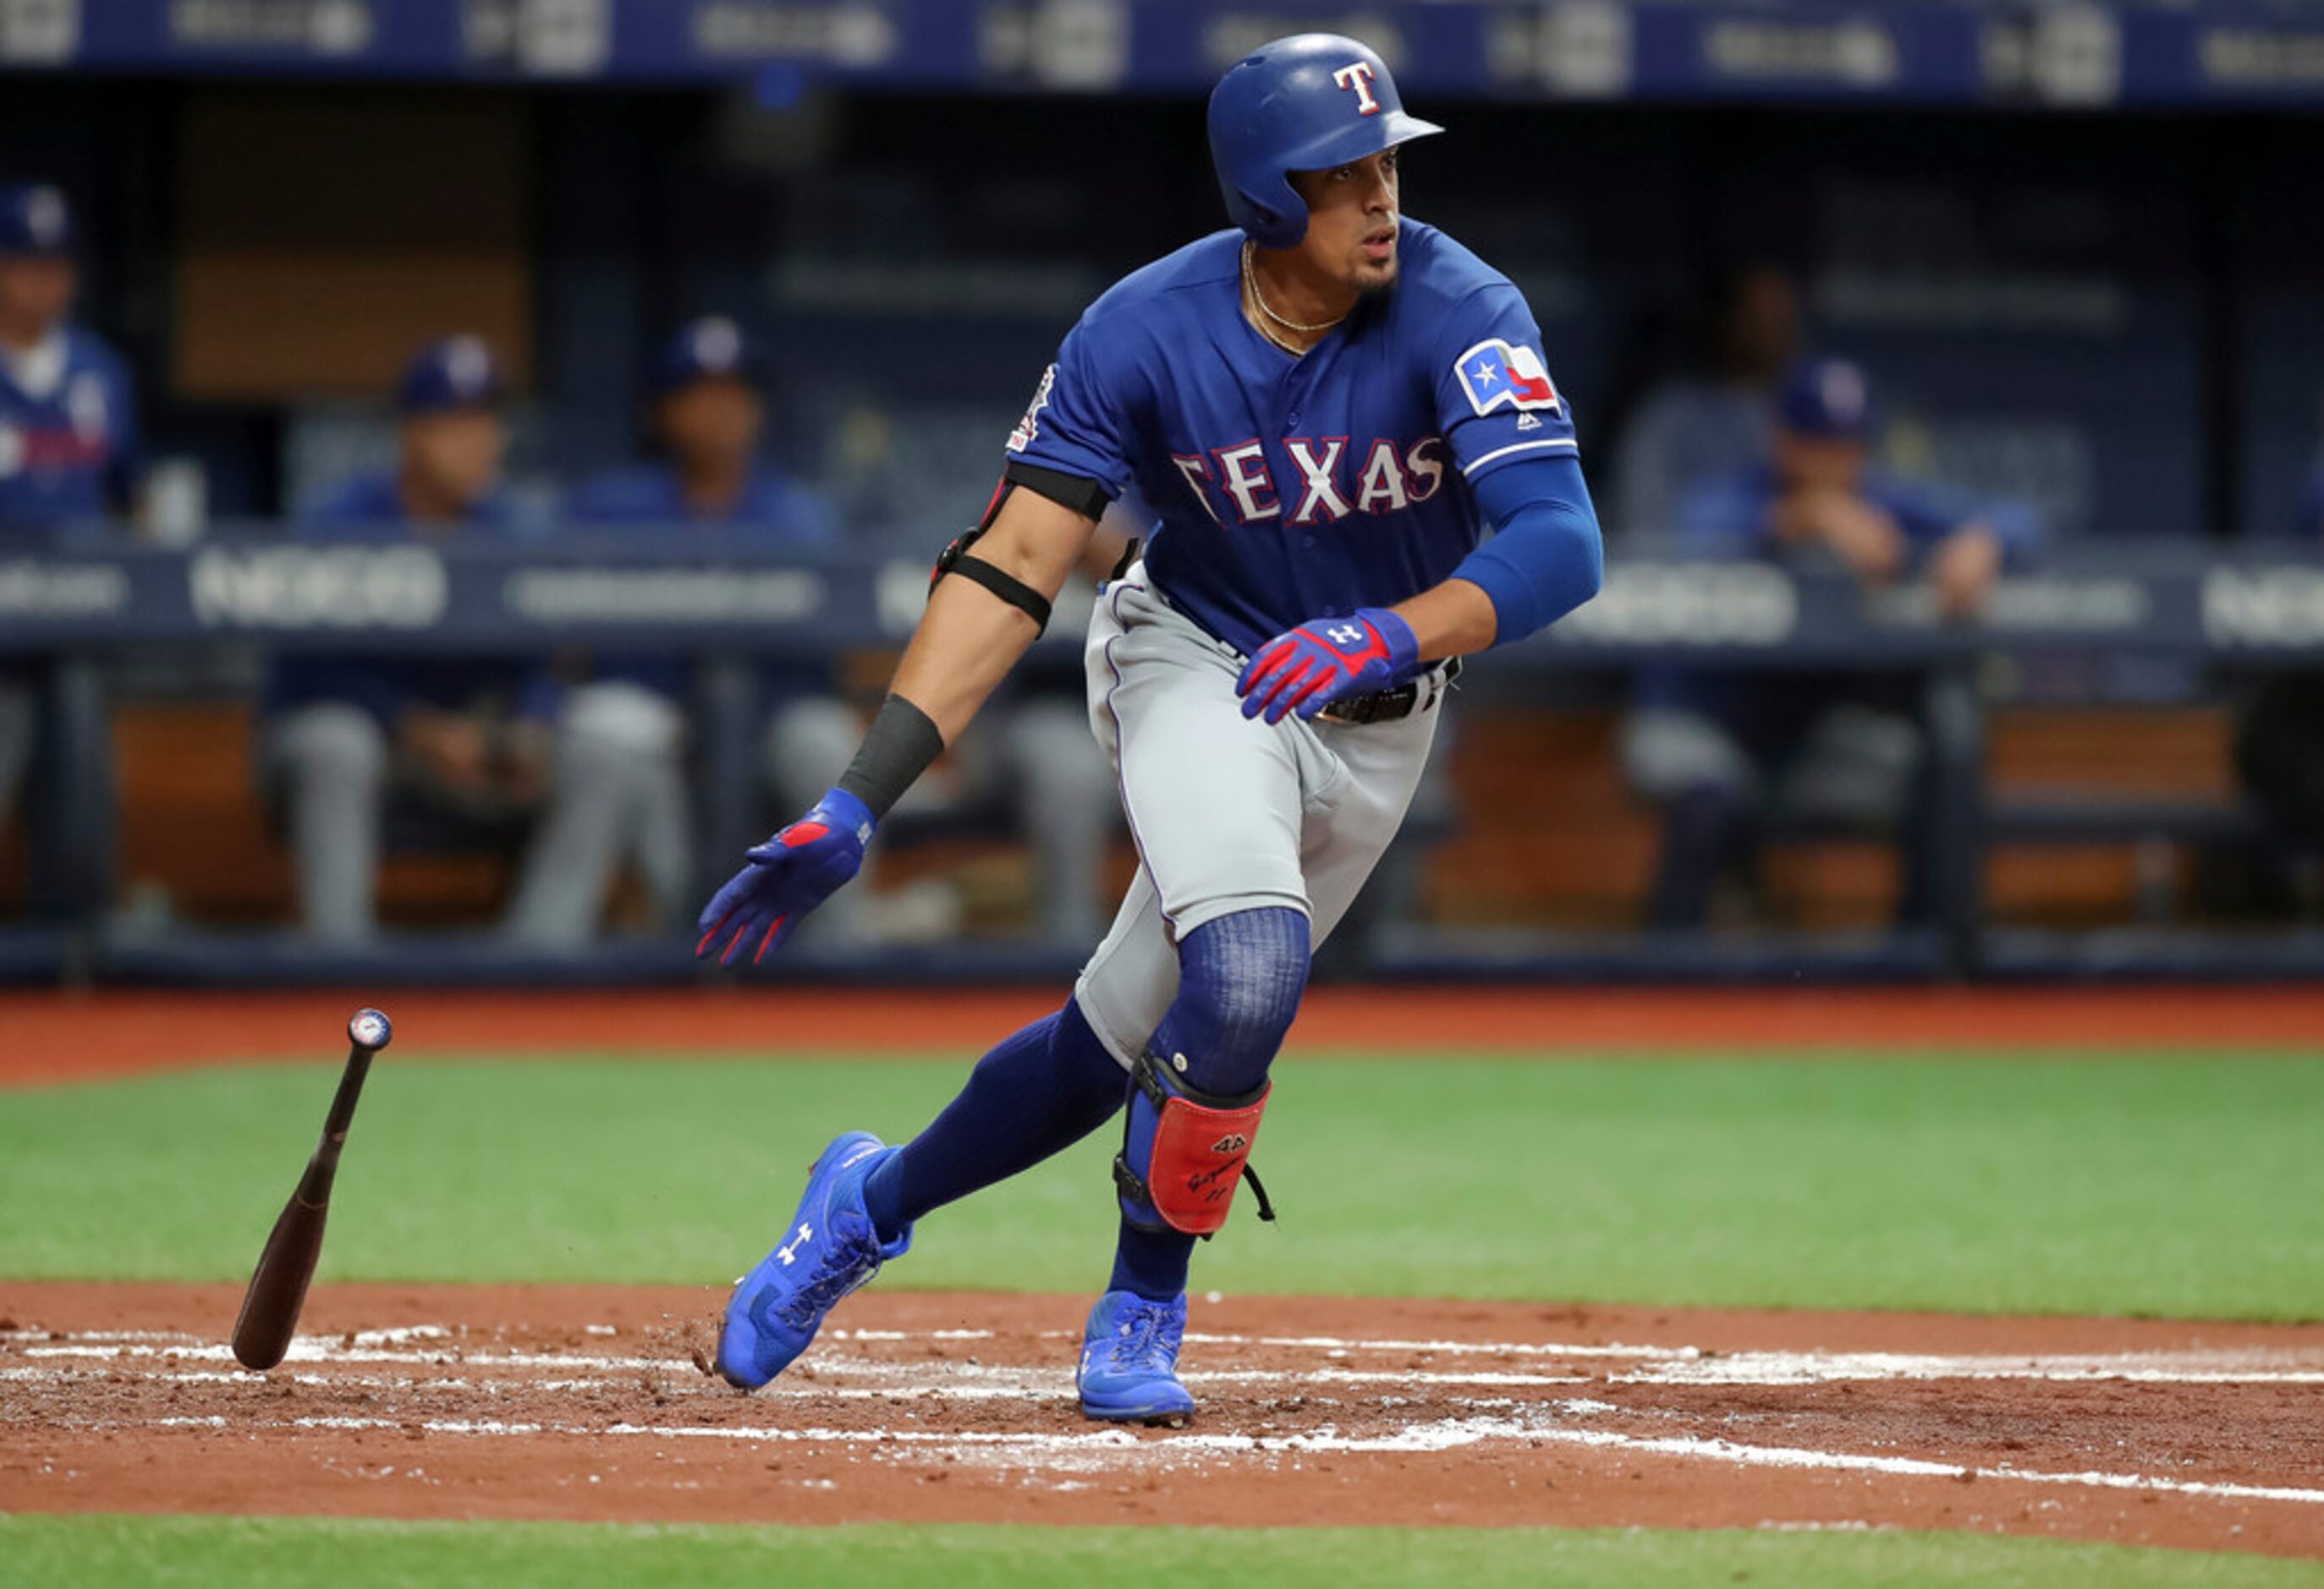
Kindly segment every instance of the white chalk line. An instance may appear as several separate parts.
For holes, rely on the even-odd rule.
[[[286,1356],[286,1363],[449,1367],[466,1371],[556,1369],[593,1371],[609,1377],[672,1372],[690,1366],[679,1359],[516,1353],[423,1355],[339,1348],[320,1338],[301,1337]],[[1531,1374],[1496,1371],[1352,1370],[1326,1365],[1292,1370],[1187,1370],[1182,1378],[1219,1384],[1272,1383],[1293,1379],[1345,1384],[1550,1386],[1591,1382],[1590,1376]],[[1054,1365],[984,1365],[944,1359],[904,1363],[822,1354],[812,1360],[813,1377],[796,1379],[785,1386],[806,1395],[823,1389],[825,1378],[893,1381],[903,1390],[933,1375],[956,1381],[1010,1380],[1026,1373],[1052,1374]],[[231,1350],[222,1346],[168,1347],[148,1344],[110,1346],[49,1344],[23,1349],[25,1357],[72,1360],[97,1365],[126,1365],[156,1361],[231,1362]],[[448,1384],[453,1375],[431,1381]]]
[[[2324,1357],[2311,1366],[2292,1366],[2304,1357],[2244,1350],[2015,1357],[1878,1353],[1794,1353],[1748,1352],[1658,1364],[1633,1373],[1608,1375],[1609,1384],[1778,1386],[1845,1381],[2035,1379],[2056,1382],[2110,1380],[2158,1383],[2324,1384]]]
[[[1229,1455],[1395,1455],[1443,1452],[1497,1442],[1556,1445],[1723,1462],[1733,1465],[2035,1484],[2173,1494],[2209,1499],[2324,1504],[2324,1490],[2176,1479],[2098,1471],[2062,1473],[2006,1466],[1978,1467],[1928,1460],[1750,1445],[1708,1437],[1634,1436],[1501,1418],[1471,1418],[1419,1424],[1388,1436],[1352,1437],[1329,1432],[1282,1437],[1183,1432],[1148,1440],[1118,1429],[1064,1435],[1012,1432],[872,1430],[619,1424],[596,1427],[457,1419],[422,1420],[417,1427],[429,1433],[458,1436],[596,1436],[790,1445],[854,1445],[942,1447],[1049,1456]],[[157,1427],[216,1428],[253,1427],[338,1431],[410,1430],[410,1419],[317,1417],[251,1423],[214,1415],[154,1419]]]
[[[402,1363],[460,1367],[553,1368],[586,1369],[612,1374],[665,1372],[685,1366],[685,1359],[667,1356],[604,1356],[586,1353],[504,1352],[475,1349],[416,1353],[381,1348],[344,1348],[337,1336],[296,1336],[283,1360],[288,1363]],[[17,1354],[29,1358],[68,1358],[103,1362],[124,1362],[172,1358],[196,1362],[232,1362],[229,1346],[203,1344],[179,1345],[136,1344],[106,1345],[52,1343],[22,1347]]]
[[[203,1344],[202,1339],[184,1332],[115,1329],[69,1332],[66,1338],[75,1343],[130,1344],[142,1343]],[[394,1345],[414,1341],[455,1339],[454,1329],[435,1324],[354,1332],[351,1344],[359,1346]],[[0,1331],[0,1344],[37,1344],[52,1340],[56,1332],[36,1327]],[[299,1341],[349,1340],[344,1333],[335,1336],[318,1335],[296,1337]],[[612,1326],[585,1326],[585,1332],[592,1335],[614,1333]]]
[[[1825,1452],[1804,1448],[1750,1446],[1711,1437],[1626,1436],[1604,1431],[1558,1428],[1537,1432],[1533,1437],[1549,1443],[1609,1447],[1646,1454],[1719,1459],[1742,1465],[1878,1473],[1897,1475],[1983,1480],[2163,1492],[2220,1499],[2275,1501],[2324,1505],[2324,1490],[2169,1479],[2149,1475],[2098,1472],[2061,1473],[2010,1466],[1975,1467],[1922,1459]]]
[[[1065,1371],[1062,1363],[1011,1369],[958,1365],[942,1371],[952,1382],[925,1384],[926,1372],[901,1365],[824,1362],[816,1380],[786,1381],[766,1394],[771,1397],[890,1399],[1008,1399],[1047,1394],[1042,1384],[1055,1385]],[[634,1381],[635,1371],[575,1379],[486,1378],[425,1373],[403,1375],[287,1373],[277,1371],[263,1381],[240,1370],[178,1370],[135,1367],[122,1370],[146,1382],[237,1383],[255,1389],[270,1382],[383,1390],[578,1390]],[[1528,1389],[1597,1383],[1591,1376],[1528,1375],[1485,1372],[1470,1374],[1314,1368],[1290,1370],[1186,1370],[1179,1376],[1190,1385],[1207,1387],[1274,1386],[1292,1390],[1320,1384],[1340,1386],[1385,1384],[1402,1388],[1468,1387]],[[0,1370],[0,1382],[101,1382],[107,1367],[101,1363],[88,1369],[34,1366]],[[685,1372],[677,1384],[656,1383],[664,1393],[733,1396],[733,1390],[699,1379],[689,1365],[668,1361],[655,1365],[659,1372]],[[478,1370],[526,1365],[472,1360],[459,1366]],[[859,1378],[880,1381],[868,1385],[831,1384],[831,1378]]]
[[[1692,1346],[1668,1347],[1609,1344],[1582,1344],[1545,1343],[1467,1342],[1444,1340],[1361,1340],[1324,1336],[1252,1336],[1189,1331],[1183,1338],[1189,1344],[1250,1344],[1296,1349],[1321,1349],[1331,1354],[1361,1350],[1423,1353],[1552,1356],[1564,1358],[1617,1358],[1687,1360],[1699,1356],[1702,1349]]]
[[[2161,1384],[2324,1385],[2324,1361],[2246,1350],[2034,1356],[1889,1353],[1747,1353],[1706,1357],[1693,1349],[1656,1349],[1665,1354],[1631,1372],[1606,1374],[1607,1384],[1777,1387],[1821,1383],[1957,1380],[2073,1382],[2113,1381]],[[296,1337],[285,1359],[289,1363],[429,1364],[474,1371],[545,1369],[611,1375],[667,1372],[682,1365],[678,1358],[499,1349],[482,1345],[449,1350],[399,1350],[389,1340],[347,1346],[341,1335]],[[79,1336],[55,1343],[44,1333],[11,1352],[24,1358],[121,1363],[157,1359],[226,1363],[233,1360],[229,1347],[183,1338]],[[1307,1379],[1342,1384],[1551,1386],[1583,1382],[1593,1377],[1499,1370],[1357,1369],[1327,1363],[1295,1372]],[[950,1358],[907,1361],[820,1355],[809,1361],[816,1374],[910,1381],[934,1373],[971,1380],[1016,1371]],[[1462,1350],[1480,1354],[1551,1359],[1640,1355],[1646,1348],[1467,1343]],[[1320,1348],[1337,1354],[1330,1337],[1189,1336],[1189,1344]],[[441,1326],[418,1326],[391,1335],[414,1341],[444,1339]],[[1447,1344],[1398,1343],[1380,1349],[1413,1352],[1449,1350]],[[843,1338],[903,1342],[923,1337],[884,1332]],[[1233,1371],[1213,1371],[1213,1382],[1234,1384]]]

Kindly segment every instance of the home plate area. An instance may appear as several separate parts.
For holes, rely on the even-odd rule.
[[[671,1520],[866,1520],[1945,1528],[2292,1554],[2324,1552],[2324,1327],[1905,1315],[1729,1312],[1314,1298],[1195,1298],[1183,1366],[1202,1411],[1185,1430],[1116,1429],[1083,1421],[1071,1389],[1084,1298],[873,1291],[849,1300],[805,1360],[765,1391],[744,1397],[705,1373],[723,1295],[679,1289],[343,1286],[317,1291],[288,1362],[263,1376],[236,1367],[223,1340],[239,1299],[235,1287],[0,1281],[0,1510],[248,1512]]]

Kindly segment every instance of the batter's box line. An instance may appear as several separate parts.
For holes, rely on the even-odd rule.
[[[1066,1436],[966,1431],[679,1427],[619,1424],[599,1427],[480,1420],[425,1420],[419,1426],[426,1432],[458,1436],[558,1436],[709,1439],[752,1443],[911,1446],[1011,1455],[1141,1455],[1163,1461],[1200,1452],[1218,1455],[1406,1454],[1443,1452],[1499,1441],[1575,1446],[1728,1463],[1732,1465],[1845,1472],[2175,1494],[2207,1499],[2324,1504],[2324,1490],[2171,1479],[2136,1474],[2061,1473],[2004,1466],[1975,1467],[1917,1458],[1877,1456],[1792,1447],[1748,1446],[1714,1438],[1630,1436],[1496,1418],[1471,1418],[1424,1425],[1388,1437],[1304,1436],[1277,1437],[1190,1433],[1148,1441],[1118,1429]],[[337,1417],[253,1422],[215,1415],[146,1420],[143,1427],[259,1427],[343,1431],[409,1428],[409,1420]]]

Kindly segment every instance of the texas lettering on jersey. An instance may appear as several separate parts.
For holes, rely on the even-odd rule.
[[[1344,438],[1286,438],[1280,444],[1296,469],[1296,485],[1287,522],[1297,526],[1338,521],[1358,513],[1378,515],[1398,513],[1433,497],[1443,485],[1444,468],[1442,438],[1432,436],[1406,444],[1383,439],[1374,441],[1359,460]],[[1222,509],[1237,523],[1250,524],[1283,517],[1286,503],[1268,464],[1264,444],[1253,438],[1209,454],[1174,454],[1172,459],[1213,523],[1226,523]]]
[[[1157,517],[1146,550],[1147,578],[1199,625],[1244,652],[1296,624],[1397,603],[1443,581],[1478,544],[1482,530],[1470,485],[1491,471],[1526,459],[1574,455],[1572,419],[1550,378],[1538,329],[1515,286],[1434,227],[1400,222],[1398,284],[1362,302],[1339,328],[1296,358],[1264,338],[1242,318],[1239,233],[1218,232],[1126,278],[1097,300],[1069,334],[1007,443],[1010,458],[1096,483],[1110,498],[1131,488]]]

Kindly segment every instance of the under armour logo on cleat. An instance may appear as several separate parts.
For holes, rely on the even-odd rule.
[[[811,1225],[803,1222],[791,1242],[777,1249],[777,1256],[785,1267],[791,1266],[795,1261],[797,1248],[812,1238]]]

